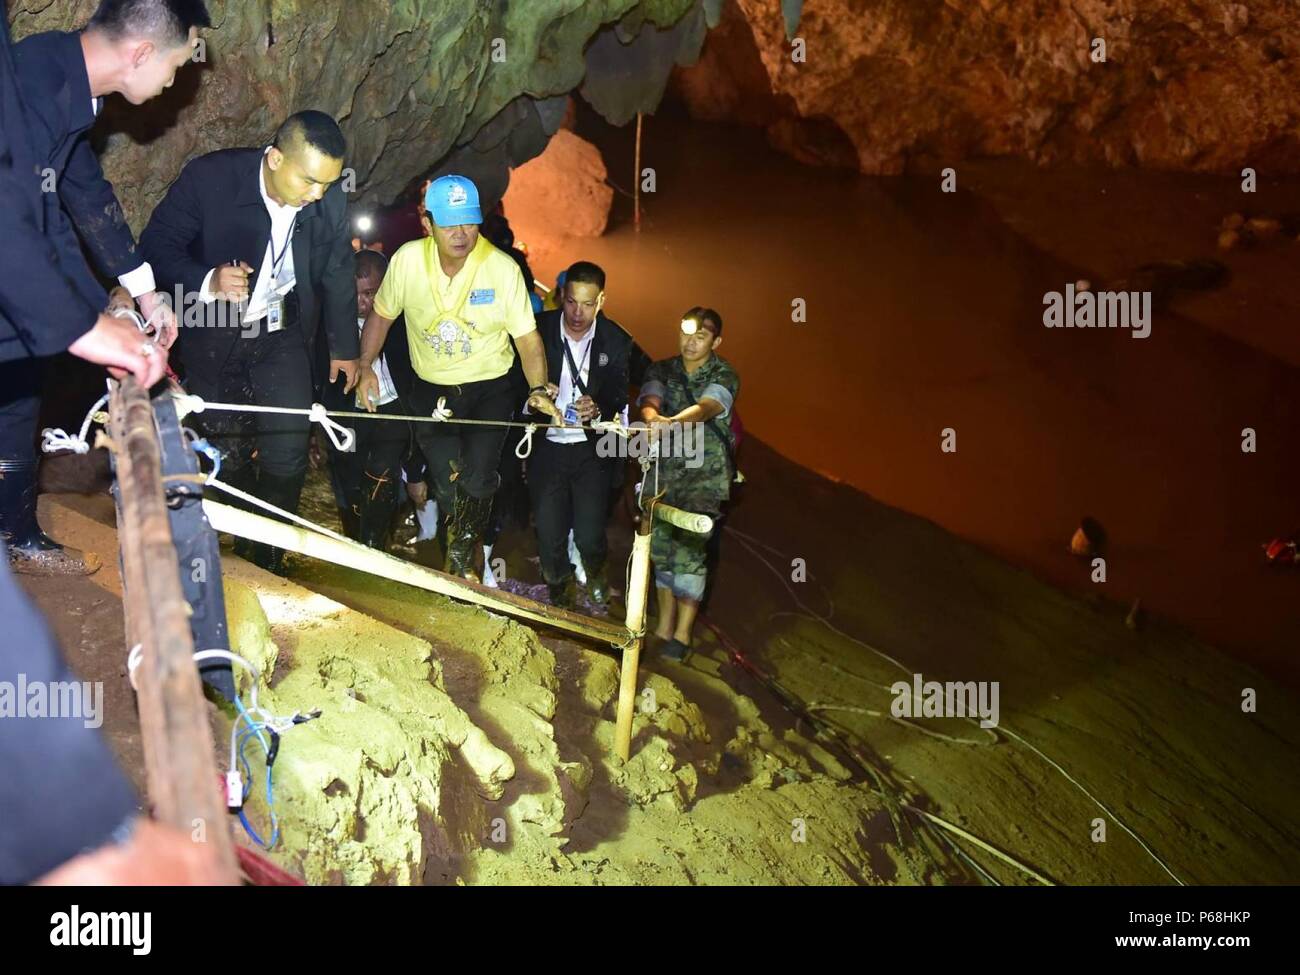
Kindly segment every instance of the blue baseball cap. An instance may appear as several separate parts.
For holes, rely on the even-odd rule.
[[[479,195],[477,188],[471,180],[459,175],[445,175],[433,181],[425,194],[425,206],[437,226],[444,227],[482,223]]]

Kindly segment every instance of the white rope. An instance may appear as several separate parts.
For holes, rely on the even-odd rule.
[[[334,539],[356,545],[355,541],[331,530],[280,508],[241,490],[228,483],[211,476],[207,483],[231,495],[291,521],[299,526]]]
[[[524,435],[520,440],[516,447],[515,452],[516,457],[520,459],[527,459],[531,454],[533,443],[533,437],[538,427],[535,423],[527,425]]]
[[[631,430],[622,424],[621,417],[609,420],[598,420],[594,421],[590,424],[590,428],[595,431],[606,433],[613,433],[626,439],[631,436]]]
[[[526,429],[530,427],[536,428],[539,424],[522,421],[458,418],[445,405],[445,397],[440,397],[437,407],[430,416],[329,410],[320,409],[324,416],[342,418],[349,421],[366,420],[413,422],[433,422]],[[231,412],[257,412],[307,416],[315,420],[316,414],[311,409],[205,401],[194,393],[176,393],[177,412],[182,416],[207,410],[217,410]],[[600,432],[612,428],[613,421],[598,421],[591,424],[555,424],[569,430],[589,430]],[[624,430],[630,435],[630,428],[619,427]]]
[[[203,398],[198,395],[178,392],[173,394],[178,420],[182,420],[191,413],[202,413],[206,408],[206,404]]]
[[[41,451],[47,454],[65,450],[69,450],[82,455],[88,453],[91,448],[88,439],[89,430],[96,414],[102,409],[109,399],[107,392],[91,408],[85,417],[78,436],[73,437],[61,428],[45,428],[42,432]]]
[[[336,422],[329,417],[324,406],[319,403],[313,403],[308,414],[310,421],[320,423],[336,448],[341,452],[354,452],[356,439],[355,431]]]
[[[131,320],[141,332],[149,332],[149,326],[145,318],[134,309],[126,307],[120,307],[110,311],[111,317],[123,318]]]
[[[1072,776],[1060,765],[1045,754],[1038,748],[1013,731],[1004,727],[999,727],[1002,732],[1027,747],[1055,769],[1089,798],[1140,845],[1148,854],[1158,864],[1181,886],[1187,886],[1135,831],[1131,829],[1102,802]]]
[[[320,403],[313,403],[309,409],[278,407],[254,404],[235,404],[206,401],[196,394],[183,393],[174,395],[178,417],[183,418],[191,413],[202,413],[208,410],[272,413],[291,415],[306,415],[310,421],[320,424],[336,448],[342,452],[351,452],[355,450],[356,436],[354,430],[335,421],[330,417],[340,415],[350,418],[369,414],[354,414],[329,411]]]

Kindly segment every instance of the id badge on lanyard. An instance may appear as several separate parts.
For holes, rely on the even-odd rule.
[[[566,423],[575,425],[580,422],[576,407],[576,399],[587,394],[586,385],[581,377],[581,371],[575,362],[567,339],[562,336],[561,339],[564,344],[564,353],[569,368],[572,383],[571,388],[571,401],[566,407],[564,413],[564,419]],[[589,360],[591,347],[591,339],[588,339],[588,344],[584,356],[584,367]]]
[[[284,298],[277,293],[268,298],[267,307],[267,319],[266,332],[271,333],[278,332],[284,328]]]
[[[273,275],[270,285],[270,293],[267,300],[267,317],[266,332],[273,333],[282,330],[285,326],[285,297],[285,284],[281,278],[282,269],[287,259],[296,221],[296,215],[286,235],[278,261],[275,256],[274,238],[271,242],[273,265]]]

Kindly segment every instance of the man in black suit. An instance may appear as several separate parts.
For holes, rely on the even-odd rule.
[[[528,481],[533,507],[541,566],[553,605],[572,606],[571,580],[575,571],[568,557],[568,538],[571,530],[584,567],[592,600],[601,606],[608,601],[606,525],[610,507],[612,476],[619,463],[614,456],[601,456],[595,432],[552,426],[536,438],[528,469]],[[567,270],[559,308],[538,315],[537,321],[547,357],[548,380],[557,387],[555,404],[564,414],[566,424],[587,424],[598,419],[616,419],[628,405],[628,378],[631,338],[617,323],[600,314],[605,298],[605,272],[594,263],[579,261]]]
[[[199,28],[210,24],[203,0],[104,0],[83,32],[46,32],[28,37],[12,48],[16,81],[29,123],[27,132],[34,155],[30,177],[39,188],[49,237],[82,295],[102,309],[106,300],[103,289],[85,264],[78,235],[101,272],[120,281],[113,304],[129,307],[138,299],[141,312],[156,324],[156,344],[165,350],[175,338],[175,318],[156,288],[152,268],[141,258],[112,187],[105,178],[88,137],[106,94],[119,93],[136,106],[154,98],[171,85],[178,70],[190,61]],[[88,571],[85,561],[43,535],[36,520],[37,468],[35,437],[41,400],[42,370],[25,365],[0,365],[0,515],[0,532],[7,538],[15,567],[30,574],[73,574]]]
[[[187,389],[205,399],[307,409],[313,401],[312,361],[319,331],[328,345],[330,384],[344,374],[348,390],[356,383],[359,348],[356,320],[357,298],[345,195],[339,184],[347,142],[334,119],[318,111],[302,111],[284,121],[268,148],[220,150],[191,160],[155,210],[141,238],[141,247],[161,279],[177,289],[184,307],[178,344]],[[226,457],[223,470],[235,485],[284,510],[296,512],[308,465],[309,420],[305,415],[206,413],[202,421]],[[272,572],[283,572],[283,552],[258,543],[251,550],[253,560]]]
[[[109,885],[221,882],[222,872],[203,844],[141,815],[137,798],[98,730],[76,717],[7,717],[0,721],[0,770],[0,886],[37,881]],[[53,240],[41,187],[26,113],[20,101],[11,58],[6,9],[0,1],[0,200],[0,257],[7,271],[0,278],[0,363],[24,370],[38,370],[41,358],[65,351],[105,367],[117,378],[129,372],[146,387],[160,380],[168,357],[165,349],[149,349],[134,325],[101,312],[103,295],[84,295],[76,279],[85,274],[81,255],[62,251]],[[6,622],[4,650],[0,655],[0,683],[12,688],[20,679],[32,686],[64,686],[74,679],[48,629],[9,572],[0,541],[0,618]]]

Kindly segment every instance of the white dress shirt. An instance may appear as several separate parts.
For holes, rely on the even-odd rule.
[[[379,391],[378,398],[374,401],[376,406],[382,406],[394,401],[399,397],[386,362],[386,357],[381,353],[372,364],[372,368],[379,380]],[[359,330],[364,329],[365,319],[359,317],[357,321]],[[364,406],[360,402],[358,398],[358,406]]]
[[[277,204],[269,196],[266,185],[264,168],[259,165],[259,189],[272,223],[271,233],[242,322],[246,325],[267,316],[268,301],[273,291],[273,277],[278,277],[279,285],[274,292],[283,296],[293,289],[296,279],[292,248],[292,234],[296,216],[304,208]],[[205,277],[201,292],[202,300],[210,302],[216,299],[209,289],[216,269],[211,269]],[[276,256],[281,258],[278,276],[273,274]]]
[[[588,382],[591,350],[594,339],[596,322],[592,322],[584,336],[575,342],[570,339],[565,329],[563,313],[560,325],[560,337],[579,370],[579,375],[584,385]],[[560,379],[556,405],[563,415],[569,405],[575,403],[583,395],[575,382],[562,346]],[[586,441],[587,433],[580,429],[550,427],[547,431],[547,439],[557,443],[573,443]]]

